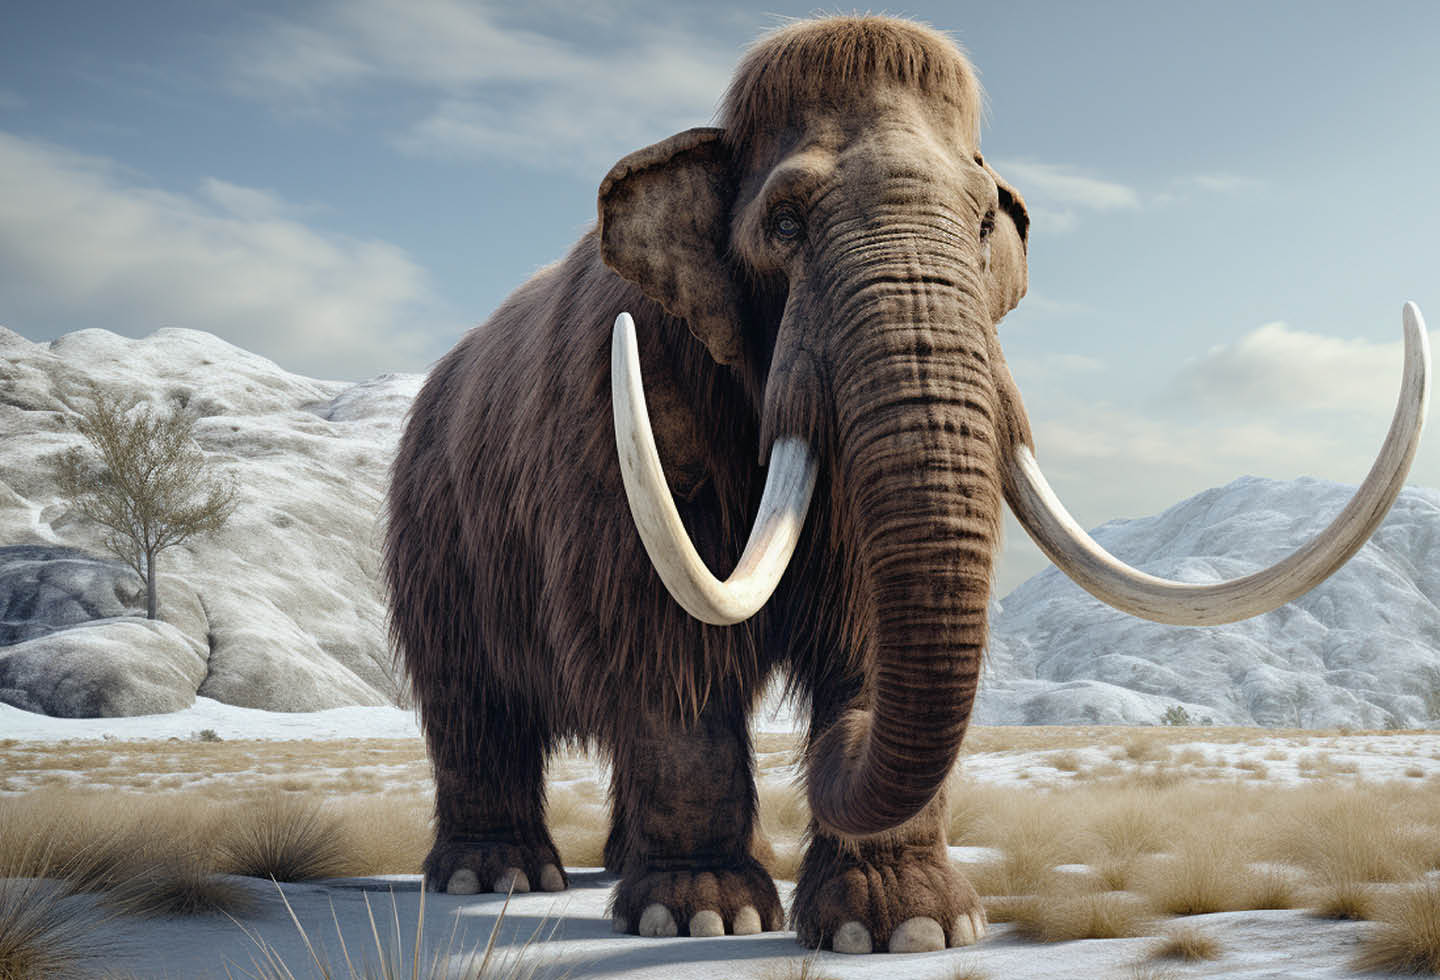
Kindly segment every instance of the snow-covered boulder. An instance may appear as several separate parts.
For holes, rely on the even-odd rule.
[[[1099,603],[1051,566],[1006,596],[992,624],[992,641],[976,715],[983,724],[1158,723],[1167,709],[1180,705],[1192,721],[1301,727],[1419,725],[1435,722],[1440,693],[1440,490],[1406,487],[1377,533],[1342,569],[1310,593],[1264,616],[1215,628],[1167,627],[1132,617]],[[1342,508],[1355,488],[1307,477],[1287,483],[1247,477],[1188,499],[1157,516],[1109,523],[1091,533],[1103,546],[1139,569],[1169,578],[1205,583],[1249,574],[1282,558],[1323,528]]]
[[[58,717],[83,718],[157,714],[178,711],[191,705],[206,673],[207,651],[169,623],[138,618],[102,619],[52,632],[21,643],[0,648],[0,702]]]
[[[38,665],[47,656],[73,669],[84,657],[96,658],[93,668],[74,673],[101,685],[119,677],[120,650],[133,641],[153,650],[160,636],[201,650],[201,672],[161,670],[144,683],[176,685],[165,703],[183,706],[199,694],[242,706],[298,712],[394,701],[398,691],[384,629],[384,603],[379,581],[379,524],[387,470],[406,410],[423,378],[389,374],[357,384],[306,379],[206,333],[168,328],[136,341],[101,330],[84,330],[41,345],[0,327],[0,545],[59,550],[43,569],[14,550],[11,573],[0,567],[0,608],[5,611],[0,644],[23,642],[25,669],[6,676],[27,678],[32,704],[55,704]],[[219,471],[239,486],[239,506],[223,531],[169,549],[160,555],[160,618],[170,629],[141,625],[148,637],[140,641],[134,617],[144,614],[137,576],[109,560],[99,531],[59,497],[55,485],[55,458],[70,447],[85,445],[72,420],[92,383],[111,395],[180,405],[200,415],[195,438]],[[87,701],[109,709],[135,700],[101,693]],[[0,645],[0,654],[12,661],[19,647]],[[106,617],[76,633],[75,624]]]
[[[0,648],[65,628],[103,618],[144,615],[144,585],[137,574],[119,561],[96,558],[75,548],[23,545],[0,547]]]

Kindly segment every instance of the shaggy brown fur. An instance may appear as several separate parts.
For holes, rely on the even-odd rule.
[[[863,441],[866,414],[888,415],[887,403],[832,402],[836,391],[866,386],[836,352],[787,328],[807,302],[816,318],[847,289],[841,265],[815,265],[815,279],[835,287],[807,294],[794,276],[749,259],[766,245],[732,238],[732,219],[758,195],[764,174],[752,169],[757,152],[773,162],[819,113],[837,114],[852,96],[883,112],[887,92],[918,99],[927,120],[962,142],[935,151],[975,164],[979,90],[965,58],[939,34],[906,22],[867,17],[798,23],[763,40],[747,55],[726,98],[723,129],[685,132],[619,163],[601,188],[601,227],[585,235],[564,260],[534,276],[436,365],[415,403],[393,467],[385,561],[393,635],[411,682],[437,777],[436,842],[424,868],[433,888],[467,868],[489,889],[517,868],[537,888],[562,864],[544,824],[544,760],[562,740],[589,740],[613,758],[612,823],[605,864],[620,875],[613,912],[633,932],[649,904],[667,906],[683,935],[695,910],[717,909],[729,930],[742,907],[755,907],[765,928],[780,927],[776,888],[750,852],[755,833],[755,791],[746,716],[773,670],[813,704],[812,744],[841,739],[840,750],[810,752],[812,794],[843,778],[848,758],[868,750],[876,649],[888,609],[873,594],[887,563],[867,540],[877,535],[924,551],[935,534],[959,535],[963,548],[936,559],[979,607],[934,613],[948,625],[915,660],[933,659],[962,704],[933,710],[930,678],[886,680],[915,690],[898,704],[904,740],[942,733],[946,748],[923,765],[946,769],[963,732],[985,627],[984,604],[1000,508],[998,454],[1028,434],[992,328],[1024,291],[1024,203],[989,171],[974,166],[953,182],[964,250],[943,262],[941,286],[877,279],[872,299],[965,327],[964,371],[925,382],[937,405],[927,426],[972,445],[937,456],[976,485],[946,487],[955,521],[857,531],[856,499],[892,495],[830,454]],[[656,443],[683,519],[702,558],[723,579],[739,555],[760,495],[770,434],[806,433],[823,456],[820,481],[793,564],[769,606],[749,622],[722,629],[693,620],[664,591],[634,529],[617,466],[609,398],[610,325],[622,310],[634,314]],[[957,916],[977,907],[973,891],[944,861],[943,794],[927,787],[907,812],[920,815],[892,832],[856,839],[816,825],[794,912],[802,941],[821,946],[840,922],[860,920],[883,950],[891,928],[909,916],[931,915],[948,931]],[[979,265],[975,230],[998,185],[1000,211],[989,273]],[[946,345],[948,325],[925,340],[888,343]],[[921,758],[902,740],[893,759]],[[965,636],[959,655],[940,636]],[[816,203],[815,239],[826,207]]]

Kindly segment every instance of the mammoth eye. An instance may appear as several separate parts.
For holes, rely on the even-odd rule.
[[[992,209],[983,218],[980,231],[982,241],[988,238],[993,231],[995,226],[995,213]]]
[[[792,205],[781,205],[773,210],[771,214],[771,229],[774,236],[781,241],[793,241],[799,238],[803,230],[803,225],[797,212]]]

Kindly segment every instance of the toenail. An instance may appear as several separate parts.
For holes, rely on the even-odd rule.
[[[469,895],[478,893],[480,889],[478,875],[472,870],[463,868],[454,872],[450,877],[445,889],[447,893],[457,895]]]
[[[757,934],[762,931],[760,917],[758,911],[752,906],[747,905],[743,907],[736,913],[733,924],[733,935],[748,935]]]
[[[932,918],[925,916],[917,916],[904,921],[892,932],[888,947],[890,953],[911,953],[943,950],[945,946],[945,938],[941,926]]]
[[[850,921],[841,925],[834,935],[832,942],[833,950],[838,953],[855,954],[869,954],[873,948],[870,932],[859,921]]]
[[[678,931],[670,911],[664,906],[657,903],[646,907],[641,916],[639,927],[640,936],[651,937],[675,937]]]
[[[540,890],[548,892],[563,891],[565,887],[564,878],[559,869],[553,864],[547,864],[542,867],[540,874]]]
[[[723,919],[717,911],[707,909],[696,912],[692,917],[689,924],[689,934],[693,937],[706,937],[723,936],[725,932]]]
[[[508,868],[497,878],[491,890],[498,893],[527,893],[531,890],[528,878],[523,871],[517,868]]]

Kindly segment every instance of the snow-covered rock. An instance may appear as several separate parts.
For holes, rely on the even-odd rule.
[[[1377,533],[1342,569],[1310,593],[1264,616],[1215,628],[1166,627],[1117,612],[1089,596],[1051,566],[1006,596],[992,624],[991,646],[976,719],[995,724],[1157,723],[1176,704],[1195,722],[1301,727],[1415,725],[1434,722],[1440,690],[1440,490],[1406,487]],[[1091,533],[1107,549],[1144,572],[1194,582],[1214,581],[1249,574],[1282,558],[1330,523],[1355,488],[1311,478],[1282,482],[1246,477],[1181,502],[1158,516],[1108,523]]]
[[[169,623],[136,617],[100,620],[54,632],[14,645],[0,648],[0,701],[23,709],[65,718],[89,718],[170,713],[190,706],[206,672],[207,651]]]
[[[41,345],[0,327],[0,539],[11,559],[0,567],[0,642],[5,672],[8,703],[29,702],[58,713],[95,709],[112,714],[174,709],[192,703],[197,694],[245,707],[301,711],[391,702],[398,692],[385,635],[383,597],[379,584],[379,525],[387,469],[406,410],[423,379],[412,375],[386,375],[358,384],[307,379],[205,333],[168,328],[136,341],[101,330],[84,330]],[[91,384],[112,395],[180,405],[200,415],[195,438],[215,466],[239,487],[239,506],[224,530],[169,549],[159,556],[161,626],[144,624],[139,578],[108,558],[100,532],[58,496],[55,486],[55,458],[71,446],[85,446],[72,421]],[[168,692],[143,697],[117,694],[121,664],[135,665],[141,648],[167,665],[145,673],[143,684]],[[171,669],[180,649],[198,650],[199,671]],[[35,556],[55,547],[54,560],[36,564]]]

